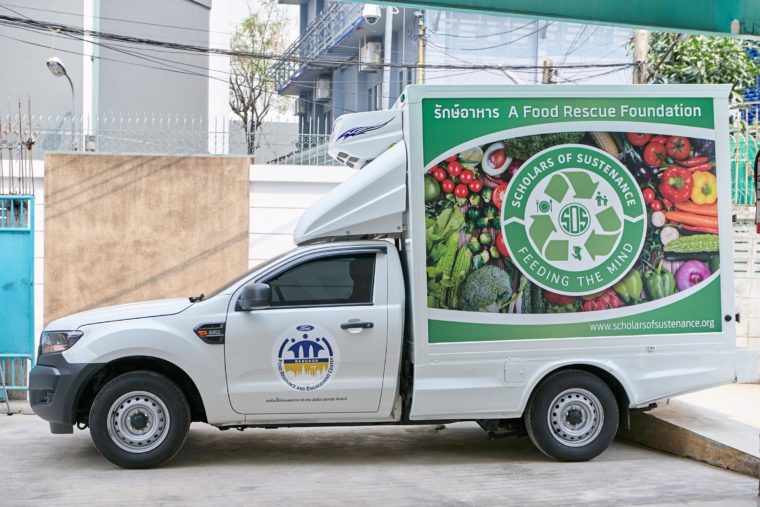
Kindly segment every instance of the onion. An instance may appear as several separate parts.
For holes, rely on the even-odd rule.
[[[683,291],[696,285],[711,275],[709,267],[703,262],[696,260],[690,260],[685,262],[684,262],[678,270],[675,276],[678,289]]]
[[[666,245],[672,241],[680,237],[680,233],[675,227],[668,226],[661,229],[660,234],[660,238],[663,245]]]

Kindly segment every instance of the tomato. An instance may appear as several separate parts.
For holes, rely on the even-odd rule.
[[[460,183],[461,182],[467,184],[473,181],[474,179],[474,175],[473,171],[469,170],[463,170],[459,176]]]
[[[649,204],[653,202],[655,199],[655,193],[653,189],[649,188],[645,188],[643,191],[643,195],[645,203]]]
[[[478,179],[474,179],[473,181],[468,184],[468,188],[469,188],[471,192],[478,193],[482,192],[483,186],[482,182]]]
[[[462,199],[467,198],[468,194],[469,196],[469,191],[466,185],[462,184],[460,184],[455,187],[454,191],[454,195],[458,198]]]
[[[447,163],[448,162],[453,162],[457,160],[458,155],[456,154],[446,158]]]
[[[441,167],[437,167],[431,170],[431,174],[437,181],[441,182],[446,179],[447,175],[446,171],[442,168]]]
[[[460,163],[459,163],[455,161],[454,162],[450,162],[447,167],[448,174],[451,176],[456,176],[460,175],[462,171],[462,167]]]
[[[643,154],[644,161],[651,167],[659,167],[664,163],[667,156],[667,150],[665,145],[653,140],[645,147]]]
[[[507,258],[510,258],[509,252],[505,244],[504,239],[502,232],[499,232],[495,240],[495,245],[501,255]]]
[[[445,179],[445,180],[441,182],[441,188],[443,192],[448,194],[453,192],[455,187],[455,185],[453,181],[449,179]]]
[[[661,201],[659,200],[655,200],[651,202],[650,207],[653,211],[660,211],[663,209],[663,205]]]
[[[655,135],[651,140],[651,142],[656,142],[664,145],[668,142],[669,136],[661,135]]]
[[[626,134],[626,138],[630,144],[634,146],[639,147],[646,145],[652,137],[651,134],[636,133],[630,132]]]
[[[669,209],[673,208],[674,204],[669,200],[665,198],[663,198],[662,201],[664,207]]]
[[[436,180],[430,175],[424,175],[424,192],[425,202],[429,202],[434,200],[440,195],[441,191],[440,186]]]
[[[688,138],[679,136],[671,136],[666,145],[667,152],[670,157],[676,160],[683,160],[689,157],[691,150],[691,145]]]
[[[507,188],[507,184],[501,184],[493,190],[492,201],[497,208],[500,209],[502,208],[503,201]]]

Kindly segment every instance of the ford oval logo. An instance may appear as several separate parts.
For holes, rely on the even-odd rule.
[[[300,325],[295,328],[299,331],[305,332],[312,331],[314,328],[314,326],[308,325]]]

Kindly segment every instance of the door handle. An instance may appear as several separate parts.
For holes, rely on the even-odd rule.
[[[371,322],[348,322],[340,324],[340,328],[345,330],[350,329],[366,329],[373,328],[374,324]]]

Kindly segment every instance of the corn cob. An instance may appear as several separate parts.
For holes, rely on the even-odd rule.
[[[598,147],[604,151],[615,157],[619,156],[620,151],[611,134],[607,132],[590,132],[590,136]]]

